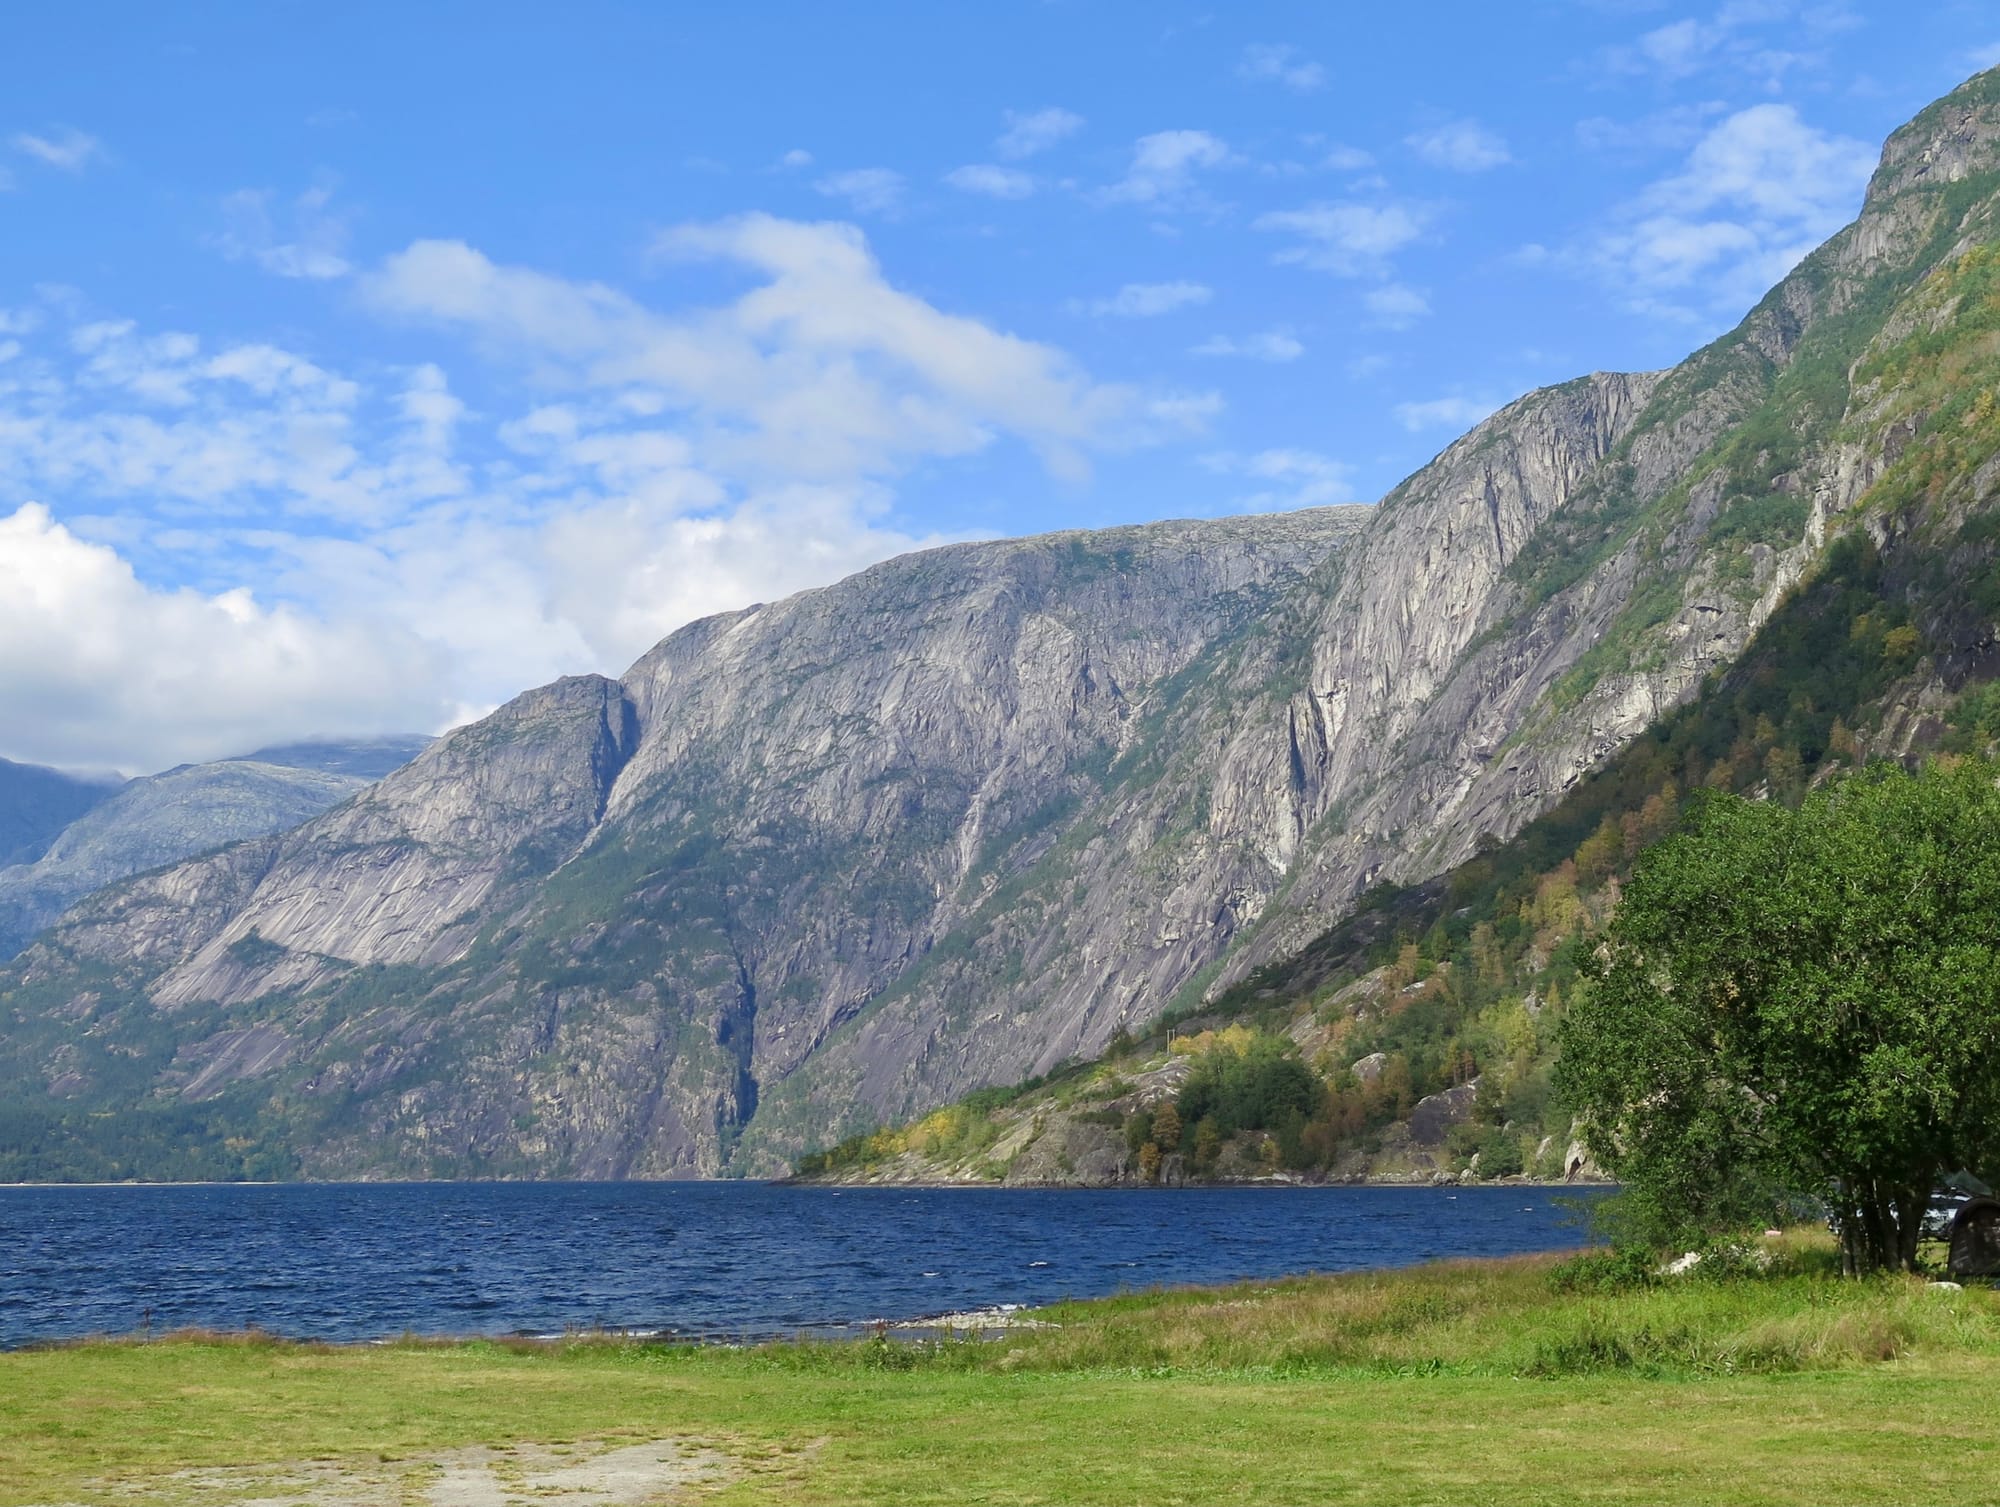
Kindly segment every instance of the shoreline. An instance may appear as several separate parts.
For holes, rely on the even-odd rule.
[[[1044,1303],[998,1302],[897,1317],[818,1320],[763,1330],[680,1331],[666,1326],[580,1326],[559,1331],[415,1331],[351,1338],[288,1334],[253,1324],[235,1328],[193,1325],[29,1338],[0,1345],[0,1364],[14,1356],[105,1347],[138,1349],[193,1344],[343,1352],[495,1346],[509,1349],[552,1350],[569,1347],[638,1345],[670,1350],[727,1351],[791,1344],[851,1345],[881,1338],[914,1345],[945,1340],[989,1340],[1013,1332],[1060,1329],[1063,1324],[1041,1317],[1054,1308],[1139,1298],[1203,1301],[1245,1287],[1292,1283],[1315,1284],[1387,1274],[1416,1279],[1445,1270],[1498,1272],[1570,1258],[1594,1248],[1587,1238],[1572,1246],[1490,1255],[1434,1256],[1410,1263],[1307,1270],[1203,1282],[1160,1282],[1087,1296],[1063,1296]]]

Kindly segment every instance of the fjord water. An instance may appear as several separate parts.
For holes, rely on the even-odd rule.
[[[393,1336],[546,1333],[592,1327],[708,1337],[756,1337],[1175,1284],[1400,1265],[1446,1256],[1492,1256],[1579,1245],[1584,1235],[1550,1189],[1517,1187],[1135,1190],[839,1189],[734,1183],[459,1184],[59,1186],[0,1188],[0,1345],[201,1325],[343,1341]]]

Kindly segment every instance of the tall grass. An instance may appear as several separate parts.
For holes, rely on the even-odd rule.
[[[780,1367],[1119,1372],[1137,1375],[1240,1373],[1282,1377],[1334,1371],[1378,1375],[1496,1375],[1547,1378],[1611,1372],[1658,1378],[1846,1369],[1918,1354],[1968,1353],[2000,1357],[2000,1304],[1992,1291],[1936,1289],[1909,1277],[1860,1282],[1839,1278],[1825,1252],[1811,1246],[1779,1249],[1769,1271],[1718,1278],[1691,1276],[1595,1290],[1568,1280],[1555,1257],[1443,1263],[1402,1271],[1293,1279],[1200,1290],[1154,1291],[1052,1307],[1036,1315],[1053,1327],[915,1344],[880,1335],[860,1344],[764,1346],[756,1353]]]

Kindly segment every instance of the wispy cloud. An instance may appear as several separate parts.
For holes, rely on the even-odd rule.
[[[1103,190],[1101,197],[1108,202],[1167,207],[1191,196],[1198,172],[1224,167],[1234,159],[1225,142],[1206,131],[1185,129],[1159,132],[1139,138],[1134,145],[1131,162],[1123,179]]]
[[[1044,151],[1081,129],[1085,123],[1084,117],[1059,107],[1048,107],[1030,112],[1005,111],[1006,128],[994,143],[994,151],[1003,158],[1012,160],[1026,158]]]
[[[1400,403],[1393,408],[1395,416],[1402,427],[1413,433],[1436,428],[1467,430],[1502,407],[1502,400],[1452,395],[1429,400]]]
[[[1843,4],[1814,0],[1728,0],[1706,18],[1686,16],[1648,30],[1631,43],[1609,48],[1599,55],[1596,71],[1602,74],[1650,75],[1671,83],[1708,73],[1727,73],[1748,77],[1767,89],[1778,90],[1790,75],[1822,67],[1827,60],[1825,43],[1833,36],[1860,23],[1858,17]]]
[[[1146,284],[1134,283],[1123,285],[1115,295],[1080,302],[1072,307],[1096,317],[1140,318],[1158,317],[1185,308],[1207,303],[1212,298],[1212,289],[1190,280]]]
[[[855,213],[891,215],[900,208],[905,188],[905,180],[901,174],[891,169],[873,167],[832,173],[815,181],[813,188],[824,196],[844,200]]]
[[[1202,456],[1199,463],[1212,474],[1232,478],[1254,488],[1231,497],[1230,506],[1241,511],[1273,511],[1335,504],[1354,501],[1353,467],[1314,451],[1300,448],[1273,448],[1250,453],[1218,452]]]
[[[955,169],[945,175],[944,180],[947,184],[964,192],[1005,200],[1021,200],[1033,195],[1036,185],[1033,175],[1020,170],[988,164],[968,164]]]
[[[21,132],[11,136],[10,143],[15,151],[51,167],[70,172],[78,172],[104,155],[102,145],[96,137],[69,127],[60,127],[45,133]]]
[[[311,189],[280,205],[269,191],[241,190],[226,196],[221,205],[223,228],[210,238],[210,244],[231,260],[248,261],[277,276],[323,281],[345,276],[351,268],[345,254],[348,232],[346,217],[331,208],[331,190],[323,186]]]
[[[1430,303],[1423,293],[1402,283],[1390,283],[1369,291],[1363,299],[1372,324],[1389,329],[1405,329],[1431,313]]]
[[[1297,359],[1305,353],[1305,346],[1290,332],[1281,328],[1241,337],[1217,335],[1190,349],[1192,354],[1205,357],[1234,357],[1282,364]]]
[[[1325,86],[1327,75],[1322,65],[1307,58],[1292,44],[1251,44],[1245,48],[1237,66],[1237,73],[1240,78],[1256,82],[1274,82],[1296,93],[1313,93]]]
[[[1266,212],[1253,221],[1253,230],[1291,235],[1299,243],[1276,252],[1275,260],[1344,276],[1379,275],[1387,267],[1387,259],[1422,236],[1426,217],[1416,208],[1405,204],[1315,203],[1298,210]]]
[[[1477,173],[1505,165],[1513,160],[1506,142],[1496,133],[1474,120],[1464,119],[1444,123],[1408,136],[1405,143],[1424,161],[1434,166],[1461,173]]]

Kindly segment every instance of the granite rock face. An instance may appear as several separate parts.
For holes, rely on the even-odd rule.
[[[1943,313],[1924,291],[1966,251],[1998,239],[2000,83],[1984,74],[1896,135],[1860,220],[1803,263],[1730,334],[1667,373],[1594,375],[1523,397],[1455,443],[1378,505],[950,547],[893,560],[832,587],[689,625],[614,680],[581,676],[529,693],[305,826],[130,881],[82,904],[0,979],[15,1008],[10,1057],[33,1075],[10,1089],[90,1104],[144,1066],[155,1098],[234,1096],[319,1174],[678,1176],[779,1170],[800,1149],[1097,1051],[1114,1033],[1295,953],[1379,881],[1425,879],[1516,830],[1731,659],[1841,530],[1889,531],[1867,507],[1911,420],[1880,387],[1850,381],[1871,343]]]

